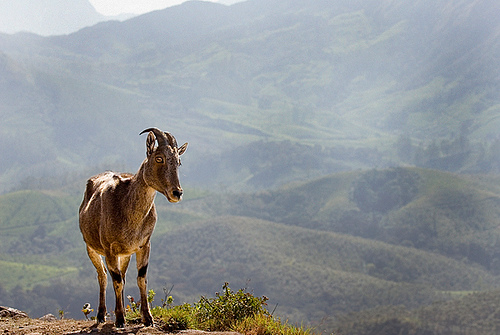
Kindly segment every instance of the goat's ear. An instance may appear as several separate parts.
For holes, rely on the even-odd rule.
[[[155,136],[153,132],[149,132],[146,142],[147,155],[148,157],[154,152],[155,146]]]
[[[188,144],[187,142],[185,143],[179,148],[178,149],[178,154],[181,155],[186,151]]]

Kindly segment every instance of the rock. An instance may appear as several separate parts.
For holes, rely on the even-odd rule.
[[[49,313],[49,314],[46,315],[39,318],[39,320],[51,322],[57,321],[58,320],[54,315]]]
[[[0,306],[0,317],[20,318],[26,318],[30,317],[26,313],[16,309],[8,307]]]

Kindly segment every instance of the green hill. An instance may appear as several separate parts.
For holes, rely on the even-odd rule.
[[[151,258],[150,287],[175,284],[174,292],[182,299],[191,300],[198,295],[218,289],[221,282],[227,281],[243,287],[247,283],[259,295],[265,295],[271,298],[271,303],[279,304],[277,314],[298,321],[302,320],[317,321],[325,317],[382,305],[404,305],[410,308],[445,298],[442,291],[465,291],[476,290],[497,286],[497,279],[486,271],[436,254],[346,235],[288,226],[271,222],[239,217],[219,217],[206,222],[187,226],[154,238]]]
[[[17,287],[24,289],[32,289],[35,285],[42,284],[47,284],[52,280],[57,278],[58,279],[67,278],[67,275],[73,275],[77,274],[78,270],[76,267],[71,267],[69,266],[62,268],[58,266],[51,266],[45,265],[24,263],[17,261],[8,261],[0,260],[0,267],[2,271],[0,286],[3,290],[10,291]]]
[[[434,251],[459,260],[466,259],[471,262],[479,264],[494,272],[498,271],[497,256],[500,250],[498,242],[499,234],[498,224],[500,217],[499,205],[500,195],[493,181],[488,187],[482,180],[433,170],[396,168],[392,169],[342,173],[325,177],[308,182],[294,184],[277,190],[245,195],[241,194],[229,196],[227,201],[220,206],[212,205],[215,213],[227,213],[252,217],[315,229],[331,231],[370,238],[393,244],[409,246],[430,251]],[[215,204],[222,202],[214,199]]]
[[[38,255],[45,257],[49,254],[55,254],[74,248],[75,239],[74,228],[74,223],[77,219],[79,199],[65,194],[37,191],[20,191],[0,196],[0,253],[19,256]]]
[[[330,327],[339,329],[341,333],[356,335],[368,334],[379,335],[386,335],[408,333],[420,335],[429,334],[441,335],[450,334],[465,334],[492,335],[497,333],[499,325],[498,314],[498,300],[500,296],[500,292],[497,290],[478,293],[469,293],[458,299],[450,301],[437,303],[411,311],[401,307],[391,307],[379,308],[357,313],[341,318],[340,322]]]
[[[462,296],[466,292],[497,289],[499,283],[495,257],[498,253],[498,187],[492,183],[496,177],[470,177],[430,170],[411,168],[399,168],[340,173],[270,191],[248,194],[220,194],[186,190],[187,199],[178,205],[170,204],[160,196],[156,199],[159,219],[153,238],[148,280],[149,287],[160,293],[174,285],[172,293],[176,302],[193,302],[201,295],[211,294],[227,281],[234,287],[246,287],[258,295],[270,297],[270,310],[276,307],[275,314],[296,322],[316,323],[326,318],[336,318],[335,328],[346,313],[367,311],[382,306],[404,306],[408,311]],[[81,303],[97,299],[95,271],[87,258],[78,227],[77,212],[81,196],[71,186],[41,191],[18,191],[0,196],[0,304],[24,309],[35,315],[46,313],[48,308],[66,310],[68,316],[80,318]],[[127,294],[137,296],[134,265],[128,275]],[[357,188],[371,195],[362,197],[356,192]]]

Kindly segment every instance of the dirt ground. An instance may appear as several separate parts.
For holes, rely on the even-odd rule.
[[[68,320],[44,321],[37,319],[21,318],[23,319],[12,319],[0,318],[0,334],[40,335],[59,334],[69,335],[72,334],[158,334],[171,334],[155,327],[144,327],[141,325],[132,325],[125,328],[116,329],[112,323],[101,324],[97,326],[94,321]],[[231,332],[206,332],[194,330],[184,330],[174,333],[181,335],[240,335],[242,334]]]
[[[47,317],[40,319],[31,319],[24,314],[18,314],[0,313],[0,335],[8,335],[12,334],[27,335],[42,335],[61,334],[65,335],[76,334],[172,334],[161,329],[161,324],[154,327],[145,327],[142,325],[128,325],[127,327],[118,329],[114,327],[113,323],[109,322],[97,325],[95,321],[73,320],[70,319],[60,320],[54,317]],[[184,330],[173,333],[181,335],[242,335],[234,332],[206,332],[195,330]]]

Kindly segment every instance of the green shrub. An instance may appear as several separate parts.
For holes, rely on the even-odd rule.
[[[264,315],[268,314],[265,308],[267,297],[256,297],[242,289],[236,292],[231,290],[227,281],[223,286],[223,294],[216,293],[216,297],[209,299],[202,296],[199,302],[195,304],[194,309],[195,317],[201,328],[208,330],[228,330],[238,322],[250,317],[260,314]]]
[[[207,298],[202,296],[199,301],[192,306],[188,304],[172,307],[173,299],[169,295],[163,302],[163,306],[155,306],[150,309],[158,328],[164,331],[173,332],[188,329],[199,329],[213,331],[236,331],[244,334],[261,335],[312,335],[310,330],[293,326],[286,323],[282,324],[280,320],[272,317],[265,308],[267,297],[256,297],[242,289],[235,292],[231,290],[227,281],[223,286],[223,293],[216,293],[215,298]],[[133,303],[133,297],[128,297],[132,305],[127,306],[126,318],[129,323],[139,323],[141,318],[138,304]],[[155,293],[150,289],[148,302],[152,304]]]

